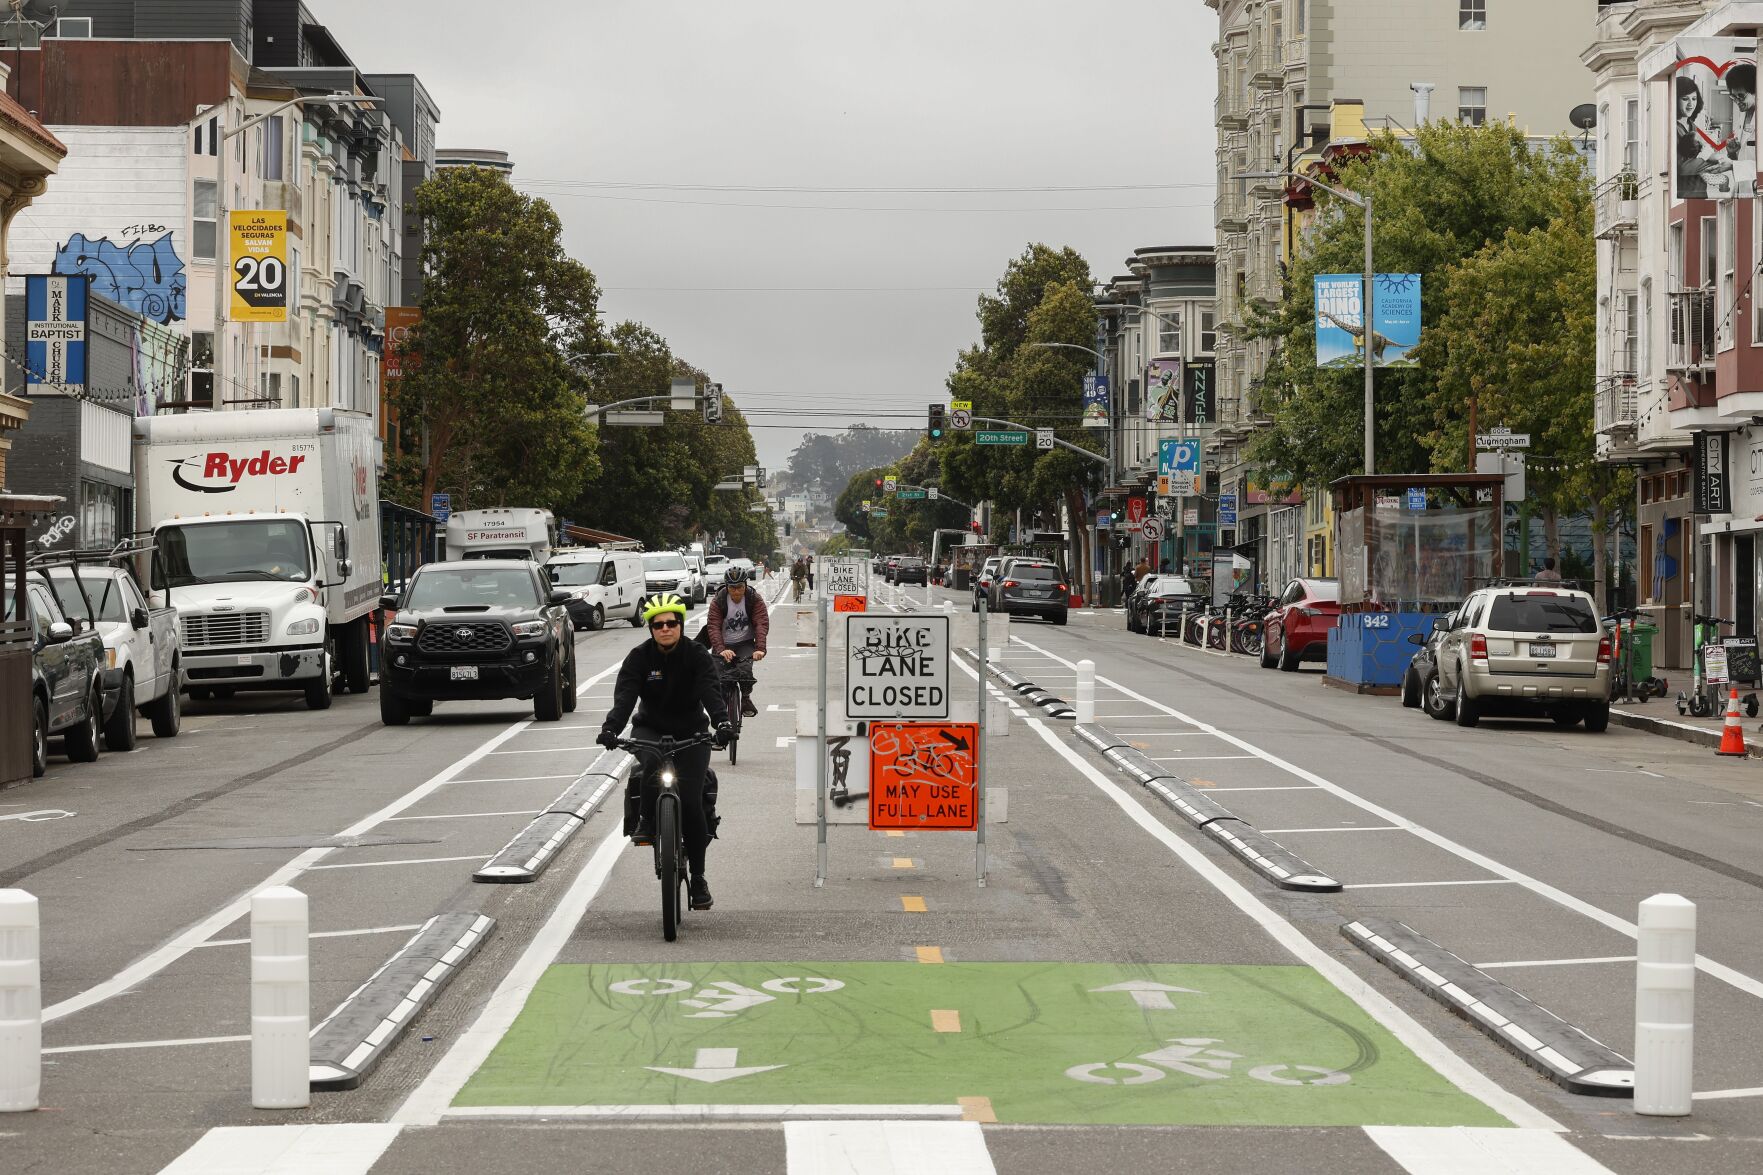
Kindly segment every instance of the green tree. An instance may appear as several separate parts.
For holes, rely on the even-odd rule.
[[[1415,367],[1379,370],[1375,427],[1378,467],[1388,470],[1461,469],[1460,445],[1453,452],[1452,431],[1460,438],[1468,407],[1460,386],[1440,384],[1443,341],[1436,332],[1452,300],[1450,270],[1513,231],[1524,234],[1589,207],[1589,181],[1584,163],[1564,139],[1537,147],[1515,128],[1497,124],[1478,128],[1439,122],[1421,126],[1410,144],[1386,134],[1374,138],[1366,155],[1337,164],[1336,185],[1373,197],[1375,263],[1381,272],[1417,272],[1423,276],[1422,334]],[[1362,468],[1363,386],[1360,370],[1318,369],[1315,360],[1313,277],[1319,273],[1359,273],[1363,264],[1363,219],[1359,210],[1317,189],[1318,217],[1292,264],[1281,303],[1252,309],[1252,333],[1276,340],[1276,354],[1256,395],[1258,408],[1276,421],[1250,444],[1249,459],[1265,472],[1291,474],[1306,485],[1319,486]]]
[[[451,492],[455,509],[509,505],[557,506],[573,497],[598,468],[594,428],[586,419],[567,355],[595,348],[599,334],[596,284],[589,270],[564,254],[559,217],[545,201],[517,192],[503,176],[482,168],[446,169],[414,191],[410,204],[424,226],[425,241],[421,262],[426,271],[421,317],[409,345],[422,361],[403,378],[390,399],[403,424],[423,439],[419,449],[391,462],[385,492],[406,504],[425,509],[436,490]]]

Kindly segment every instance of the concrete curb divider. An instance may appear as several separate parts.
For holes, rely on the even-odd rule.
[[[311,1088],[321,1090],[355,1089],[402,1034],[416,1015],[432,1002],[488,937],[495,925],[493,917],[471,912],[441,914],[429,919],[407,943],[322,1022],[311,1036],[309,1077]]]
[[[1610,721],[1614,724],[1632,728],[1697,745],[1718,749],[1721,743],[1721,731],[1704,729],[1662,714],[1648,714],[1627,706],[1611,706]],[[1747,752],[1750,757],[1763,757],[1763,743],[1747,741]]]
[[[525,884],[537,879],[560,851],[624,779],[637,760],[625,751],[608,751],[599,756],[554,802],[473,873],[473,881],[489,884]]]
[[[1078,739],[1090,745],[1103,754],[1114,748],[1125,748],[1129,745],[1106,728],[1096,724],[1076,724],[1073,729]]]
[[[1392,920],[1365,918],[1342,925],[1343,935],[1434,999],[1462,1015],[1496,1041],[1568,1091],[1583,1095],[1622,1098],[1634,1096],[1634,1067],[1631,1061],[1402,923]]]

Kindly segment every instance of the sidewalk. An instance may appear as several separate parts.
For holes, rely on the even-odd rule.
[[[1673,697],[1655,698],[1645,703],[1614,703],[1611,709],[1611,722],[1698,745],[1717,748],[1720,744],[1725,723],[1724,707],[1719,715],[1703,719],[1679,714]],[[1751,757],[1763,757],[1763,727],[1757,720],[1744,717],[1741,698],[1741,717],[1747,749]]]

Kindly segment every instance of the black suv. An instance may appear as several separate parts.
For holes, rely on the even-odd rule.
[[[1068,580],[1054,563],[1034,558],[1016,557],[1005,559],[988,590],[988,608],[994,612],[1042,617],[1058,625],[1067,624],[1069,599]]]
[[[63,733],[68,759],[87,763],[98,759],[105,700],[101,679],[106,660],[102,638],[94,626],[62,612],[49,585],[35,572],[26,580],[25,619],[30,626],[33,643],[32,674],[33,718],[32,775],[41,777],[47,769],[49,736]],[[11,581],[6,583],[0,621],[17,614]]]
[[[532,698],[535,719],[554,722],[576,707],[576,669],[572,626],[565,607],[572,593],[554,589],[544,580],[543,569],[530,561],[472,560],[426,564],[417,570],[402,597],[382,596],[381,608],[388,614],[384,631],[379,695],[383,723],[404,726],[412,716],[428,716],[437,700]]]
[[[915,584],[922,585],[928,583],[928,569],[924,560],[916,557],[901,557],[895,565],[893,571],[893,581],[896,585]]]

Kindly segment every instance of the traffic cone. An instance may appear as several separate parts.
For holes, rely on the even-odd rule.
[[[1721,743],[1717,751],[1717,755],[1742,757],[1748,755],[1743,736],[1736,687],[1729,687],[1729,701]]]

